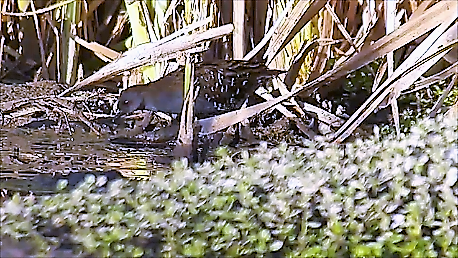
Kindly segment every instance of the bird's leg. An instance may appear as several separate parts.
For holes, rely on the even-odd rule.
[[[234,146],[239,143],[242,139],[250,144],[258,142],[252,131],[250,127],[249,121],[250,120],[246,119],[245,120],[235,125],[235,131],[233,141],[228,145],[230,146]]]
[[[232,137],[232,141],[227,145],[231,147],[236,147],[240,142],[240,123],[238,123],[234,125],[235,129],[234,127],[234,135]]]
[[[241,124],[240,122],[240,138],[241,138],[250,143],[254,143],[258,142],[258,141],[253,133],[249,124],[250,123],[246,123],[242,122]]]

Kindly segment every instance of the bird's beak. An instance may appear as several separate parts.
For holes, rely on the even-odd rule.
[[[121,118],[124,114],[124,113],[118,110],[118,113],[114,116],[113,121],[114,123],[119,124],[120,124],[122,120]]]

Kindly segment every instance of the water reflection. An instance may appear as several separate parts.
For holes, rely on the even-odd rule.
[[[38,173],[60,173],[67,174],[71,172],[117,170],[127,177],[148,177],[159,169],[164,168],[163,164],[156,162],[157,157],[170,156],[172,149],[167,145],[163,145],[159,148],[148,147],[136,148],[112,144],[109,140],[110,135],[97,136],[90,132],[77,127],[71,136],[67,130],[60,132],[53,129],[14,129],[0,128],[0,139],[1,143],[0,154],[1,178],[26,178]]]

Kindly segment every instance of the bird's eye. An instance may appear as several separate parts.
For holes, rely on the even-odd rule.
[[[128,105],[129,103],[128,99],[127,101],[126,99],[123,104]]]

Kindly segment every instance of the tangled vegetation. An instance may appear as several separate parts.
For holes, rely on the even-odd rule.
[[[2,199],[0,206],[0,257],[382,257],[458,257],[458,129],[456,116],[418,121],[422,117],[434,117],[448,106],[457,107],[456,1],[300,1],[294,0],[246,1],[166,1],[144,0],[54,1],[2,1],[1,78],[0,110],[2,125],[16,128],[43,119],[49,119],[72,130],[69,121],[81,121],[97,135],[103,134],[97,118],[113,118],[112,109],[120,89],[154,80],[164,75],[170,65],[187,64],[187,70],[192,70],[191,57],[199,56],[210,61],[228,58],[263,61],[268,67],[286,71],[285,77],[259,96],[264,99],[279,98],[292,101],[270,119],[285,118],[277,127],[290,129],[289,119],[295,116],[295,126],[304,129],[305,121],[317,121],[314,134],[332,136],[334,144],[323,141],[307,142],[298,147],[281,144],[274,149],[263,145],[254,152],[242,151],[234,153],[223,147],[217,151],[218,159],[193,167],[184,160],[175,163],[171,170],[157,171],[148,181],[114,180],[104,176],[89,176],[75,189],[69,181],[60,180],[57,194],[23,196],[18,194]],[[395,129],[383,127],[373,138],[339,145],[355,132],[359,136],[364,120],[373,124],[394,123],[399,139],[392,135]],[[24,163],[40,158],[32,149],[26,159],[12,160]],[[26,85],[15,85],[18,80],[36,82]],[[15,147],[13,158],[19,157],[19,148]],[[391,120],[384,114],[380,109],[392,113]],[[98,156],[90,150],[86,157]]]
[[[440,118],[436,120],[423,120],[399,140],[393,138],[360,140],[340,146],[323,143],[310,143],[308,148],[297,148],[281,145],[274,149],[263,146],[255,153],[242,152],[231,155],[226,149],[220,149],[218,160],[191,168],[184,162],[177,162],[170,171],[159,172],[148,181],[139,182],[122,179],[106,184],[102,177],[89,177],[77,188],[68,193],[65,180],[59,184],[61,193],[51,196],[15,196],[1,204],[1,236],[31,243],[34,255],[57,257],[56,252],[64,250],[78,256],[119,257],[232,257],[264,255],[268,257],[381,257],[457,257],[458,183],[458,130],[456,118]]]

